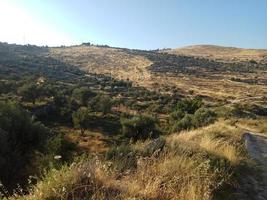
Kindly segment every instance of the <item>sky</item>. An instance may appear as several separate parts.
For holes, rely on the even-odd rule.
[[[110,46],[140,49],[175,48],[189,45],[204,44],[209,44],[247,48],[267,48],[267,0],[0,0],[0,41],[9,43],[42,45],[55,46],[80,44],[84,42],[90,42],[94,44],[106,44]]]

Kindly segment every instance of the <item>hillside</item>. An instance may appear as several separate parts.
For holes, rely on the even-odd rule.
[[[246,49],[231,47],[227,47],[211,45],[195,45],[193,46],[188,46],[186,47],[173,49],[165,51],[171,54],[180,55],[194,56],[199,57],[203,57],[216,60],[228,62],[245,61],[256,60],[254,61],[265,63],[267,62],[267,50],[265,49]]]
[[[0,43],[0,199],[21,200],[117,199],[168,200],[174,199],[185,200],[203,200],[241,199],[248,200],[260,198],[267,198],[265,192],[253,195],[265,187],[260,185],[263,172],[258,170],[258,161],[251,158],[246,149],[245,132],[258,132],[263,136],[267,134],[267,73],[267,64],[254,58],[252,52],[236,61],[231,60],[228,54],[223,55],[225,60],[212,59],[204,55],[178,55],[167,52],[136,50],[84,44],[70,47],[43,47]],[[209,46],[209,51],[219,55],[213,48]],[[251,56],[255,59],[252,63]]]
[[[207,100],[213,102],[219,101],[234,102],[242,101],[242,99],[251,100],[255,103],[264,104],[267,88],[267,64],[264,62],[266,50],[256,50],[220,47],[216,46],[193,46],[180,49],[176,49],[165,52],[133,50],[127,49],[115,48],[104,46],[84,45],[68,47],[48,48],[41,48],[30,46],[23,48],[22,46],[6,45],[2,43],[0,47],[2,55],[2,59],[7,59],[14,56],[19,59],[30,59],[40,59],[52,65],[62,65],[79,69],[87,73],[94,73],[109,76],[121,80],[128,80],[137,86],[142,86],[148,89],[170,94],[178,90],[182,95],[191,96],[201,96]],[[208,55],[216,55],[215,60]],[[236,54],[238,61],[232,59]],[[251,62],[251,58],[260,62]],[[223,57],[223,61],[219,59],[216,57]]]
[[[104,74],[119,79],[132,81],[133,84],[143,86],[152,90],[162,90],[162,92],[172,93],[172,90],[178,90],[183,94],[190,95],[191,92],[197,95],[206,96],[207,99],[226,100],[236,100],[254,97],[260,98],[266,95],[266,87],[267,81],[266,76],[267,64],[263,63],[250,63],[251,57],[255,57],[253,50],[242,50],[247,51],[249,55],[242,55],[249,61],[242,60],[242,62],[234,62],[230,58],[232,55],[231,49],[226,53],[222,54],[228,63],[209,59],[205,54],[200,58],[196,58],[189,54],[185,56],[160,53],[153,51],[146,51],[112,48],[92,46],[75,46],[77,47],[57,48],[53,48],[49,49],[49,56],[60,61],[79,68],[86,72]],[[202,47],[197,45],[196,49],[190,46],[191,52],[202,52]],[[218,55],[218,47],[213,47],[206,51]],[[239,54],[241,55],[240,50],[238,50]]]
[[[266,50],[253,50],[247,49],[227,48],[215,46],[193,46],[180,49],[176,49],[165,52],[133,50],[102,46],[84,45],[68,47],[48,48],[41,48],[30,46],[24,48],[21,46],[2,44],[0,46],[2,57],[1,59],[13,59],[13,55],[24,63],[28,58],[29,62],[39,59],[52,65],[64,65],[70,67],[79,69],[87,73],[93,73],[100,74],[123,80],[128,80],[137,86],[142,86],[155,91],[160,91],[164,93],[172,93],[176,90],[184,95],[191,96],[196,96],[200,95],[210,101],[238,101],[244,99],[248,100],[252,98],[255,103],[256,99],[261,104],[264,100],[264,96],[266,96],[267,74],[267,63],[265,63]],[[41,64],[38,60],[37,66]],[[233,59],[236,55],[237,60]],[[254,62],[250,61],[253,57]],[[224,59],[216,59],[220,57]]]

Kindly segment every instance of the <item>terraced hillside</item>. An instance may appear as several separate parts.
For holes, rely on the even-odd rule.
[[[132,50],[119,48],[113,48],[105,46],[82,45],[69,47],[47,48],[40,48],[29,46],[26,49],[19,46],[2,44],[0,46],[2,57],[1,59],[7,59],[10,57],[15,56],[23,62],[35,60],[39,60],[33,67],[40,65],[41,60],[49,60],[49,63],[59,66],[68,66],[74,68],[79,68],[85,72],[101,74],[123,80],[128,80],[132,81],[134,85],[139,85],[149,89],[166,93],[173,93],[177,91],[183,95],[190,96],[201,96],[211,101],[217,100],[229,102],[236,102],[244,99],[262,104],[266,103],[267,87],[267,65],[265,61],[266,55],[266,50],[249,50],[233,48],[227,48],[212,46],[198,46],[181,49],[167,50],[169,52]],[[235,55],[238,60],[232,59]],[[208,55],[214,55],[213,57]]]
[[[197,58],[195,54],[178,55],[172,54],[172,50],[167,53],[166,52],[133,50],[116,48],[89,46],[82,45],[64,48],[50,48],[48,55],[53,58],[62,62],[78,67],[86,72],[90,72],[109,75],[119,79],[130,80],[135,84],[154,90],[160,90],[163,92],[171,93],[176,90],[185,95],[200,95],[209,99],[232,101],[246,98],[247,99],[257,97],[260,103],[265,100],[267,79],[267,65],[264,61],[265,57],[259,53],[266,50],[261,50],[257,51],[247,50],[247,54],[241,52],[235,54],[242,55],[238,61],[232,60],[232,49],[226,53],[224,49],[218,47],[214,51],[214,55],[223,55],[225,60],[211,59],[206,53]],[[200,46],[196,46],[196,50],[191,50],[194,52],[201,52]],[[250,58],[256,58],[254,59],[262,62],[252,62]],[[210,48],[208,52],[213,52]]]

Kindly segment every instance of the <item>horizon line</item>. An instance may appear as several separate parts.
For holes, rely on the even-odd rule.
[[[45,45],[31,44],[29,43],[25,44],[13,42],[12,43],[3,41],[0,41],[0,43],[8,44],[9,45],[28,46],[34,46],[44,48],[60,48],[64,47],[66,48],[70,47],[83,46],[89,46],[104,47],[108,48],[125,49],[133,50],[150,51],[155,51],[173,49],[179,49],[197,46],[209,46],[227,48],[245,49],[248,50],[267,50],[267,46],[266,48],[247,48],[235,46],[227,45],[226,46],[218,44],[204,43],[194,44],[190,44],[183,46],[178,46],[174,48],[168,47],[159,48],[153,49],[147,49],[135,48],[123,47],[115,46],[111,46],[107,44],[97,44],[90,42],[83,42],[79,44],[75,44],[63,45],[65,44],[59,45],[54,45],[56,46],[50,45]]]

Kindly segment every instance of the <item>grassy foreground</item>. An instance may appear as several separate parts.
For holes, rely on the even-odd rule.
[[[65,166],[58,170],[52,170],[30,190],[30,194],[23,196],[12,197],[12,199],[23,200],[42,200],[65,199],[155,199],[159,200],[168,199],[193,200],[208,199],[234,199],[238,181],[240,175],[237,173],[242,166],[246,166],[248,162],[242,141],[242,130],[225,121],[219,121],[214,124],[196,130],[183,132],[179,134],[172,134],[165,137],[166,145],[162,151],[157,151],[150,155],[145,151],[147,144],[151,141],[138,142],[131,145],[128,150],[122,150],[120,158],[115,160],[102,156],[82,159],[82,161],[76,162],[70,166]]]

